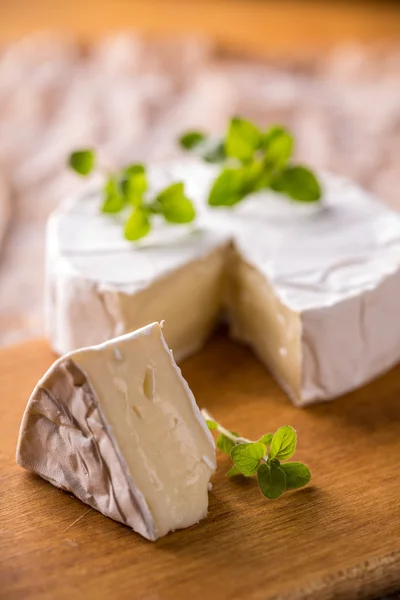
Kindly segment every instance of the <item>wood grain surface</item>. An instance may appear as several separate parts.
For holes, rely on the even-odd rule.
[[[398,2],[317,0],[107,0],[71,0],[66,3],[49,0],[0,0],[0,40],[11,41],[38,29],[53,29],[77,35],[83,42],[92,42],[112,31],[132,28],[150,35],[204,34],[212,37],[222,49],[247,54],[265,56],[275,55],[292,57],[329,48],[339,41],[352,41],[373,42],[398,40],[400,36],[400,6]]]
[[[201,353],[184,363],[183,371],[201,407],[206,407],[227,426],[252,439],[287,422],[297,428],[299,441],[296,457],[309,464],[313,474],[312,485],[273,502],[263,499],[254,480],[232,481],[224,477],[230,460],[220,455],[210,497],[209,516],[197,526],[171,534],[155,543],[147,542],[127,528],[101,515],[67,494],[16,466],[14,456],[20,422],[30,391],[55,358],[44,340],[33,341],[0,352],[0,599],[126,598],[144,600],[214,599],[338,599],[369,598],[400,587],[400,479],[398,475],[398,459],[400,455],[400,368],[356,392],[334,402],[301,410],[294,408],[249,350],[231,342],[220,331]]]

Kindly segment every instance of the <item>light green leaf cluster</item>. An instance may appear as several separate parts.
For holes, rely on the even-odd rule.
[[[294,141],[292,135],[284,127],[276,125],[264,131],[249,121],[236,116],[229,122],[225,138],[216,140],[199,131],[190,131],[180,137],[179,142],[182,148],[191,152],[208,162],[220,162],[222,167],[211,188],[208,201],[211,206],[232,206],[243,200],[249,194],[268,188],[300,202],[318,202],[322,195],[320,183],[312,171],[301,165],[295,165],[290,162],[293,154]]]
[[[196,215],[194,207],[190,199],[186,197],[183,183],[179,182],[174,183],[163,190],[154,198],[148,198],[148,183],[145,165],[140,164],[132,164],[115,173],[108,175],[103,188],[103,199],[101,211],[108,214],[116,214],[126,210],[128,214],[124,224],[124,235],[127,240],[135,242],[147,236],[152,227],[152,219],[154,215],[159,215],[169,223],[182,224],[192,222]],[[70,155],[68,163],[71,168],[83,176],[89,175],[95,167],[96,161],[95,152],[91,150],[80,150]]]
[[[295,452],[297,439],[295,430],[290,426],[282,426],[274,433],[267,433],[258,440],[253,442],[240,437],[236,432],[230,432],[226,430],[213,420],[207,418],[206,422],[210,430],[217,430],[222,431],[216,441],[217,447],[223,452],[231,457],[233,465],[227,473],[228,477],[243,475],[247,477],[256,475],[259,486],[263,495],[269,499],[276,499],[282,495],[284,491],[302,487],[309,483],[311,476],[309,468],[300,462],[280,462],[289,460]]]

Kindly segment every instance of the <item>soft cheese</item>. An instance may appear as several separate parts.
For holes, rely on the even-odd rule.
[[[96,344],[136,329],[152,321],[165,320],[164,334],[178,361],[193,353],[203,345],[213,328],[222,305],[223,271],[230,234],[206,227],[200,202],[198,207],[199,217],[195,227],[156,225],[155,231],[138,246],[124,240],[121,235],[122,227],[120,217],[113,218],[99,213],[99,195],[97,191],[69,200],[53,213],[49,220],[47,232],[47,314],[48,332],[53,348],[60,354],[85,346]],[[178,168],[156,170],[152,178],[159,188],[170,182],[187,177],[187,170]],[[202,177],[194,177],[188,186],[188,194],[199,193],[195,182]]]
[[[17,462],[55,485],[76,495],[79,499],[108,516],[129,526],[151,541],[174,530],[195,524],[207,514],[209,480],[216,467],[214,442],[191,392],[166,344],[159,324],[155,323],[135,332],[94,347],[73,352],[57,360],[36,387],[28,403],[21,427],[17,452]]]
[[[178,359],[193,352],[203,344],[222,309],[227,314],[233,337],[250,344],[297,405],[302,405],[336,396],[360,386],[400,361],[400,306],[397,300],[400,292],[400,216],[372,198],[356,185],[338,177],[322,174],[324,197],[319,207],[297,204],[272,193],[259,193],[233,209],[208,209],[206,199],[215,169],[197,164],[155,167],[150,174],[156,188],[170,181],[183,180],[200,213],[195,229],[161,227],[138,247],[121,240],[121,224],[98,213],[99,197],[95,194],[63,204],[50,221],[48,232],[48,297],[50,338],[56,351],[62,352],[88,342],[95,343],[137,327],[152,319],[168,319],[166,338]]]

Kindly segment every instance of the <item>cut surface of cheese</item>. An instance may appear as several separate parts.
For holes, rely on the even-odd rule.
[[[39,382],[28,403],[21,427],[17,451],[17,462],[55,485],[76,495],[79,499],[108,516],[129,526],[151,541],[172,531],[195,524],[207,514],[209,480],[216,467],[214,442],[189,388],[167,347],[159,323],[154,323],[135,332],[94,347],[73,352],[59,359]]]
[[[198,217],[195,227],[173,228],[160,224],[150,237],[135,247],[122,239],[121,221],[99,214],[99,192],[64,203],[50,219],[48,230],[48,331],[54,349],[61,353],[82,345],[97,343],[142,325],[149,320],[166,319],[166,339],[179,361],[203,345],[221,312],[227,315],[233,337],[249,344],[297,405],[336,397],[361,385],[400,361],[400,306],[397,300],[400,290],[400,216],[347,180],[327,174],[320,175],[324,192],[320,205],[298,204],[271,192],[258,193],[232,209],[209,208],[206,200],[216,169],[196,163],[153,167],[149,175],[156,191],[171,181],[184,181],[188,196],[196,202]]]

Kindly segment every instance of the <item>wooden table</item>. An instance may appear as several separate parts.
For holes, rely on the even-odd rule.
[[[0,351],[0,599],[7,600],[96,598],[105,599],[174,600],[212,598],[236,600],[311,599],[315,600],[368,598],[400,587],[400,479],[398,475],[398,459],[400,455],[400,368],[356,392],[336,401],[301,410],[294,408],[249,350],[231,342],[222,333],[216,335],[201,353],[184,363],[183,369],[200,405],[206,407],[227,426],[253,439],[288,422],[297,429],[299,440],[297,458],[309,464],[313,474],[312,485],[271,502],[262,497],[254,480],[232,481],[225,477],[229,459],[220,455],[210,497],[209,516],[197,526],[170,535],[154,543],[147,542],[127,528],[101,515],[67,494],[16,466],[14,457],[19,425],[26,402],[34,385],[55,358],[43,339]]]
[[[253,55],[298,56],[323,51],[340,41],[362,41],[367,43],[400,39],[400,6],[399,2],[368,1],[302,0],[87,0],[70,0],[66,3],[52,0],[0,0],[0,40],[9,41],[39,29],[55,29],[74,33],[85,42],[90,42],[112,31],[133,28],[145,33],[170,35],[196,33],[212,37],[222,49]]]

